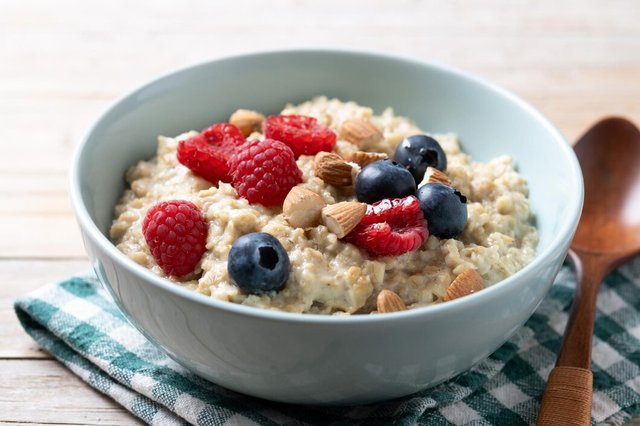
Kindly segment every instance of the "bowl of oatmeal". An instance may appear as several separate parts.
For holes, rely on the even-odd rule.
[[[117,101],[93,125],[78,148],[72,171],[72,198],[87,250],[97,275],[131,322],[179,363],[215,383],[240,392],[282,402],[332,404],[366,403],[406,395],[450,379],[493,352],[529,318],[548,290],[570,243],[582,206],[582,179],[570,145],[544,117],[517,97],[462,72],[417,60],[372,53],[337,51],[284,51],[228,57],[185,69],[155,80]]]

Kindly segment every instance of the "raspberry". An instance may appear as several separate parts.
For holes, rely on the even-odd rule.
[[[291,188],[298,184],[302,181],[302,172],[297,166],[293,152],[288,146],[281,142],[270,139],[266,139],[262,141],[256,140],[248,142],[244,145],[242,150],[237,151],[230,159],[230,166],[233,171],[232,183],[238,195],[244,197],[251,203],[259,203],[265,206],[281,205]]]
[[[247,141],[245,138],[237,127],[231,124],[225,123],[217,123],[204,129],[201,133],[206,139],[209,144],[217,146],[229,157],[243,144]]]
[[[205,137],[201,135],[197,135],[186,140],[179,142],[177,150],[177,158],[179,162],[189,168],[195,174],[206,179],[216,186],[219,181],[230,182],[228,162],[228,157],[223,151],[208,143]]]
[[[420,207],[419,201],[414,195],[405,198],[385,199],[368,206],[366,214],[357,226],[346,236],[345,240],[366,250],[369,254],[377,256],[396,256],[419,248],[428,236],[428,228]]]
[[[177,157],[179,162],[189,168],[193,173],[206,179],[215,185],[220,181],[231,182],[230,169],[228,163],[230,157],[245,142],[245,138],[235,126],[225,123],[217,123],[203,130],[200,134],[179,143],[177,151]]]
[[[206,250],[207,228],[206,220],[198,207],[189,201],[179,200],[172,200],[159,203],[150,208],[145,217],[142,228],[145,239],[152,255],[162,270],[168,275],[179,277],[188,274],[194,270]]]
[[[270,116],[266,118],[263,124],[264,133],[266,137],[283,142],[291,148],[297,158],[301,155],[313,155],[321,151],[331,151],[335,145],[337,137],[335,133],[330,129],[317,123],[316,118],[300,115],[281,115],[277,116]]]

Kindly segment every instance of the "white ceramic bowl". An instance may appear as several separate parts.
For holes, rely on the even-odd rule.
[[[536,110],[512,94],[460,71],[413,59],[364,52],[305,50],[261,53],[221,59],[190,67],[152,81],[115,102],[92,126],[78,148],[71,171],[71,197],[90,260],[98,276],[131,322],[179,363],[206,378],[229,389],[272,400],[294,403],[331,404],[365,403],[406,395],[442,382],[471,367],[505,342],[531,315],[548,290],[562,262],[578,222],[583,196],[582,177],[573,151],[559,132]],[[398,114],[412,117],[425,131],[458,133],[465,151],[481,162],[506,153],[515,157],[519,170],[529,182],[530,198],[541,237],[535,260],[521,271],[480,293],[441,305],[392,314],[342,317],[279,313],[218,301],[179,287],[134,263],[114,247],[107,237],[115,204],[124,188],[123,174],[131,164],[154,155],[157,135],[175,135],[190,129],[200,129],[214,121],[223,121],[238,107],[276,114],[287,102],[298,102],[320,94],[356,101],[379,110],[391,105]]]

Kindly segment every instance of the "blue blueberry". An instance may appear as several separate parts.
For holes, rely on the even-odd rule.
[[[467,221],[467,199],[459,192],[449,187],[439,183],[428,183],[419,188],[417,194],[423,214],[427,222],[429,233],[440,238],[452,238],[457,236],[463,231]]]
[[[394,161],[388,160],[380,160],[365,166],[356,178],[355,190],[358,201],[364,202],[370,204],[386,198],[402,198],[414,194],[416,189],[416,183],[411,174],[406,168]]]
[[[423,178],[427,167],[432,167],[445,172],[447,165],[447,160],[445,152],[436,140],[426,135],[414,135],[406,138],[397,146],[394,156],[394,160],[407,168],[413,176],[416,184],[419,184]]]
[[[227,267],[229,275],[235,284],[245,292],[253,294],[262,294],[282,289],[289,275],[290,263],[288,255],[278,239],[267,233],[251,233],[240,237],[234,243],[229,253]]]

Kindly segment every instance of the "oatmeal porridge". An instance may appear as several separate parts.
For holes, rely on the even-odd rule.
[[[485,163],[475,162],[462,151],[455,134],[428,135],[408,118],[396,116],[390,107],[377,116],[369,107],[319,96],[302,104],[286,106],[279,116],[271,116],[263,123],[261,114],[246,111],[230,119],[247,137],[242,153],[231,154],[230,169],[213,177],[201,172],[194,160],[201,151],[187,151],[187,143],[205,135],[193,131],[174,137],[159,136],[157,156],[133,165],[126,174],[127,188],[117,204],[110,234],[118,249],[139,264],[181,286],[215,299],[262,308],[300,313],[333,314],[357,314],[417,308],[443,302],[489,286],[517,272],[534,258],[538,235],[532,221],[526,180],[515,171],[513,159],[506,154]],[[188,272],[177,276],[167,274],[160,257],[148,247],[145,225],[148,210],[162,201],[185,200],[201,212],[204,226],[202,255]],[[267,275],[282,267],[283,285],[252,292],[232,278],[232,262],[244,262],[239,246],[232,257],[229,252],[247,235],[276,240],[266,268]],[[299,171],[276,170],[256,180],[238,178],[238,173],[256,174],[260,168],[252,164],[280,149],[288,150],[284,157],[272,157],[272,164],[280,164],[282,158],[291,158]],[[432,158],[418,157],[430,165],[416,164],[409,148],[408,159],[398,159],[399,146],[417,135],[443,151]],[[275,142],[271,139],[286,140],[288,133],[274,126],[284,124],[316,132],[312,143],[325,146],[308,156],[308,144]],[[277,184],[266,189],[266,197],[280,197],[277,203],[254,201],[261,184],[273,178],[277,182],[290,182],[280,196]],[[220,155],[230,152],[227,135],[222,131]],[[288,123],[287,117],[314,117],[302,125]],[[441,217],[437,207],[424,207],[431,199],[445,206]],[[377,182],[379,175],[392,179],[392,185]],[[265,140],[272,144],[268,149],[259,145]],[[283,256],[287,258],[284,266],[276,264]],[[247,273],[241,263],[237,273]],[[390,218],[401,210],[403,217]],[[449,225],[460,229],[449,232]]]

